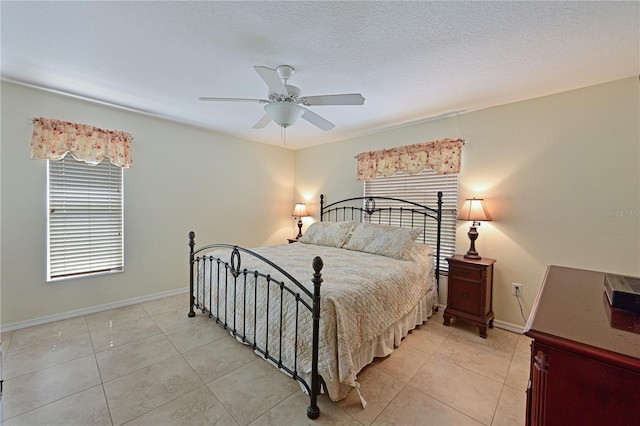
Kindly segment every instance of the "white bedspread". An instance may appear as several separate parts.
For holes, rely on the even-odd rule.
[[[281,267],[312,292],[312,259],[320,255],[324,264],[322,271],[320,337],[318,368],[332,400],[343,399],[356,383],[356,369],[361,368],[353,357],[363,345],[369,344],[414,308],[426,295],[432,306],[435,296],[434,261],[429,247],[415,243],[411,253],[412,260],[408,261],[344,249],[297,243],[251,249]],[[291,368],[293,364],[295,340],[295,305],[293,297],[286,297],[283,304],[282,349],[279,344],[280,322],[280,289],[272,285],[269,292],[269,353],[278,359],[281,348],[283,362]],[[297,371],[302,377],[311,371],[311,351],[312,321],[310,313],[300,310]],[[239,311],[243,304],[253,305],[253,276],[248,281],[246,302],[243,296],[244,288],[239,277],[235,298],[229,279],[228,314],[220,312],[220,317],[233,327],[233,302]],[[247,254],[241,253],[242,269],[255,269],[279,279],[283,277]],[[235,328],[253,337],[254,307],[247,308],[246,323],[238,314],[235,320]],[[200,282],[197,300],[209,310],[208,291],[209,275],[201,269],[199,274]],[[266,331],[263,321],[257,321],[256,341],[264,348]],[[224,281],[218,290],[214,284],[213,299],[225,300]],[[230,262],[230,249],[208,253]],[[265,284],[258,284],[258,300],[266,300]],[[266,314],[266,306],[258,301],[258,319]]]

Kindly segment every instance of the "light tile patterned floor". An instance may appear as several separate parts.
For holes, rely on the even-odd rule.
[[[364,410],[355,392],[336,404],[323,395],[319,400],[321,415],[315,422],[306,417],[307,398],[296,383],[256,356],[249,348],[238,343],[211,320],[201,315],[188,319],[186,294],[2,334],[4,388],[3,425],[205,425],[266,425],[330,424],[375,425],[391,424],[414,425],[523,425],[525,413],[525,392],[528,375],[529,339],[500,329],[490,329],[488,339],[479,338],[475,327],[460,321],[444,327],[441,311],[407,336],[396,351],[384,359],[377,359],[359,374],[358,379],[368,405]]]

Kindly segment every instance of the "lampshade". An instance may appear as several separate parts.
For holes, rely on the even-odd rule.
[[[457,219],[462,220],[477,222],[484,221],[491,221],[492,219],[489,212],[486,207],[483,199],[476,199],[475,197],[471,199],[466,199],[462,207],[459,212]]]
[[[292,215],[294,217],[304,217],[308,216],[308,215],[305,203],[296,203]]]
[[[277,124],[285,128],[294,124],[303,113],[304,109],[295,104],[287,102],[276,102],[265,105],[264,109]]]

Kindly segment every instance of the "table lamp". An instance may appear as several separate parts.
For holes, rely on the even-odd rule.
[[[303,203],[296,203],[292,215],[293,217],[298,218],[298,222],[297,224],[299,231],[297,237],[296,235],[296,239],[298,239],[303,236],[302,231],[302,223],[301,218],[304,217],[308,216],[306,205]]]
[[[484,203],[484,199],[479,199],[475,198],[469,199],[465,199],[464,203],[459,212],[457,219],[461,220],[472,221],[472,224],[468,233],[468,236],[471,242],[470,248],[463,258],[474,259],[481,259],[481,257],[475,249],[475,241],[478,237],[477,226],[480,226],[480,221],[491,221],[492,219]]]

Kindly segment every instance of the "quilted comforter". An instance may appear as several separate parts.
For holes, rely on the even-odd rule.
[[[434,262],[431,247],[415,243],[411,249],[411,260],[402,260],[339,248],[297,243],[251,249],[281,267],[312,292],[312,259],[320,255],[324,264],[322,271],[320,336],[318,368],[332,400],[343,399],[356,384],[356,368],[353,357],[360,347],[380,335],[414,308],[427,295],[432,305],[435,300]],[[303,377],[311,372],[312,313],[300,309],[299,320],[296,320],[295,300],[284,292],[281,311],[281,298],[279,286],[271,284],[267,294],[266,280],[260,279],[255,286],[252,275],[245,283],[240,276],[234,289],[232,279],[220,277],[220,285],[215,284],[219,273],[212,269],[200,267],[198,274],[199,286],[194,290],[197,301],[210,310],[208,290],[210,282],[214,289],[212,297],[213,313],[232,326],[252,337],[264,348],[266,343],[270,354],[282,358],[284,364],[293,369],[295,353],[299,356],[294,369]],[[241,252],[241,269],[256,270],[287,282],[281,275],[257,259]],[[206,254],[230,263],[230,249]],[[268,311],[269,319],[268,331],[264,319]],[[282,339],[280,339],[280,321],[282,321]],[[256,322],[255,331],[253,325],[256,317],[261,319]],[[216,308],[217,300],[221,301],[220,306],[225,306]]]

